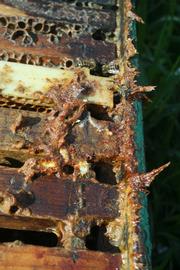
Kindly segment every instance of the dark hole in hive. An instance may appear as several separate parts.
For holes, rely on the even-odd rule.
[[[40,107],[36,110],[39,112],[45,112],[46,109],[42,107]]]
[[[106,230],[106,226],[104,225],[98,226],[96,225],[92,227],[90,233],[86,238],[85,240],[86,248],[90,250],[100,251],[107,252],[115,253],[119,253],[119,248],[118,248],[114,246],[109,243],[108,237],[105,236]]]
[[[7,27],[8,27],[8,29],[14,30],[15,29],[15,25],[13,23],[9,23]]]
[[[21,122],[20,127],[24,128],[26,127],[30,127],[38,124],[41,120],[41,118],[39,117],[27,117],[23,116],[23,118]]]
[[[16,62],[18,61],[14,58],[9,58],[8,61],[11,62]]]
[[[8,55],[5,53],[1,52],[0,55],[0,59],[3,60],[8,60]]]
[[[116,11],[118,8],[118,6],[114,5],[105,5],[101,8],[104,10],[111,10]]]
[[[66,67],[68,67],[68,68],[72,66],[73,63],[72,60],[67,60],[66,63]]]
[[[81,7],[83,6],[81,2],[76,2],[76,6],[79,8],[83,8]]]
[[[88,2],[86,2],[84,3],[86,7],[90,6],[90,3]]]
[[[113,102],[114,106],[120,103],[121,99],[121,97],[119,93],[117,92],[115,92],[113,98]]]
[[[24,30],[18,30],[14,32],[11,38],[12,40],[16,40],[25,36],[25,34]]]
[[[102,64],[98,63],[97,62],[95,68],[91,69],[90,72],[91,75],[100,76],[104,76],[103,71]]]
[[[26,23],[22,21],[19,21],[18,23],[18,27],[24,29],[26,27]]]
[[[13,215],[14,214],[18,211],[19,208],[17,207],[19,206],[13,205],[10,207],[9,213]]]
[[[45,24],[44,25],[43,31],[45,32],[49,32],[49,25]]]
[[[66,165],[63,167],[63,171],[64,173],[69,175],[74,173],[74,169],[73,166],[69,165]]]
[[[89,114],[94,118],[98,120],[112,121],[112,120],[109,116],[107,110],[107,108],[100,105],[92,104],[88,104],[87,107],[87,111],[91,113]]]
[[[27,192],[23,190],[21,190],[21,191],[14,195],[16,199],[16,201],[19,206],[24,208],[29,206],[35,201],[35,197],[34,196],[31,192]]]
[[[50,36],[50,40],[52,43],[56,41],[56,35],[55,37],[52,33]]]
[[[23,55],[20,61],[21,63],[26,64],[27,62],[27,55]]]
[[[67,143],[68,144],[73,144],[74,143],[76,138],[72,133],[73,132],[69,132],[66,137],[65,140]]]
[[[51,113],[52,110],[51,109],[47,109],[46,112],[47,114]]]
[[[31,178],[32,181],[34,181],[39,178],[46,175],[45,173],[37,172],[39,173],[34,173],[34,174]]]
[[[27,22],[29,25],[32,25],[34,20],[32,19],[34,18],[29,18]]]
[[[43,24],[41,23],[36,23],[38,24],[34,25],[34,30],[38,32],[41,31],[42,31],[43,27]]]
[[[99,29],[95,31],[92,36],[94,38],[92,39],[104,41],[106,38],[106,36],[104,32],[100,29]]]
[[[57,246],[58,242],[58,240],[57,236],[53,233],[42,232],[28,231],[19,230],[9,229],[2,229],[1,227],[0,232],[0,242],[3,243],[9,242],[13,242],[17,240],[21,241],[25,244],[35,245],[42,246],[53,247]]]
[[[81,26],[79,25],[75,25],[75,30],[77,31],[81,29]]]
[[[37,60],[37,64],[41,66],[43,66],[44,62],[44,61],[43,57],[38,57]]]
[[[54,113],[54,117],[58,117],[60,113],[61,112],[57,111]]]
[[[109,38],[113,39],[114,37],[115,39],[115,34],[113,33],[112,32],[109,36]]]
[[[28,62],[28,64],[33,65],[35,64],[35,60],[33,59],[29,59]]]
[[[4,17],[0,17],[0,25],[2,26],[6,26],[7,25],[7,21]]]
[[[29,32],[30,37],[31,37],[33,42],[36,43],[38,39],[36,34],[32,32]]]
[[[55,35],[57,34],[56,27],[56,25],[51,25],[50,30],[51,33]]]
[[[112,164],[106,163],[108,162],[100,161],[92,164],[92,169],[94,170],[96,174],[96,178],[99,182],[107,184],[114,185],[116,184],[116,179],[114,171],[113,173],[113,168]]]
[[[23,163],[20,161],[16,159],[8,157],[5,157],[5,160],[7,160],[9,164],[10,167],[19,168],[23,166]]]

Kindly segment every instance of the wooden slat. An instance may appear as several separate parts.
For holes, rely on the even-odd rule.
[[[22,174],[18,173],[16,169],[0,167],[0,184],[1,204],[0,208],[2,213],[9,214],[11,206],[16,205],[19,210],[27,209],[23,212],[22,216],[26,216],[32,218],[38,217],[39,218],[49,218],[57,220],[61,220],[67,219],[69,215],[74,215],[85,218],[108,219],[112,219],[118,216],[118,191],[116,187],[97,183],[87,179],[74,181],[68,179],[60,179],[54,176],[44,176],[38,178],[31,183],[25,183]],[[14,198],[12,205],[8,204],[10,199],[11,199]],[[16,211],[17,216],[21,215],[21,211]]]
[[[118,0],[93,0],[89,1],[90,3],[90,5],[89,5],[91,8],[91,3],[104,6],[111,6],[109,7],[116,5],[117,1]],[[53,1],[59,3],[63,3],[67,0],[55,0]],[[78,0],[78,2],[83,3],[81,4],[87,3],[87,0]],[[41,0],[42,2],[47,3],[50,1],[48,0]]]
[[[112,254],[99,252],[87,251],[66,251],[62,249],[56,248],[50,248],[30,246],[0,246],[0,270],[11,270],[9,269],[18,270],[66,270],[114,270],[120,270],[121,260],[121,256],[118,254]]]
[[[36,218],[24,217],[21,216],[7,215],[0,212],[0,228],[4,228],[11,229],[20,230],[39,231],[43,231],[47,232],[48,231],[50,232],[55,231],[55,230],[57,226],[57,220]]]
[[[107,65],[118,58],[117,39],[117,31],[116,14],[114,1],[111,6],[109,1],[96,1],[100,6],[92,3],[88,4],[83,1],[77,3],[84,8],[76,6],[76,2],[56,1],[31,1],[27,0],[23,1],[5,0],[0,2],[0,53],[2,56],[1,60],[6,60],[7,56],[4,56],[4,50],[10,61],[15,61],[23,63],[25,58],[29,58],[29,64],[60,66],[66,66],[66,60],[71,59],[75,66],[87,66],[93,68],[99,68],[99,65]],[[40,29],[35,29],[34,25],[41,25]],[[123,14],[120,14],[119,22],[123,18]],[[24,55],[21,61],[20,58],[19,54]],[[12,53],[16,54],[15,58],[12,57]],[[27,40],[24,42],[25,36]],[[112,70],[112,65],[110,69]]]
[[[51,60],[56,59],[57,65],[61,62],[63,58],[75,60],[79,58],[82,60],[89,60],[93,59],[101,64],[106,64],[112,61],[117,58],[117,51],[116,47],[113,43],[107,42],[102,42],[93,39],[89,36],[85,36],[81,38],[72,38],[67,35],[63,35],[58,45],[56,45],[49,41],[49,37],[41,34],[37,34],[37,41],[33,44],[29,46],[24,46],[19,42],[13,41],[6,39],[4,33],[4,29],[0,29],[0,49],[6,51],[7,53],[11,52],[20,53],[26,55],[28,54],[35,57],[41,57],[45,56]]]
[[[11,164],[12,159],[14,159],[23,162],[27,160],[28,158],[33,157],[37,154],[33,149],[34,145],[36,147],[37,139],[42,142],[46,126],[47,115],[42,113],[30,111],[6,108],[0,107],[0,164]],[[118,140],[115,133],[112,139],[112,130],[115,129],[115,124],[111,122],[98,120],[93,118],[88,117],[81,121],[81,119],[71,130],[68,136],[75,137],[74,142],[74,148],[78,154],[85,152],[90,156],[94,155],[97,159],[100,158],[102,159],[111,156],[118,155]],[[100,133],[98,128],[103,128],[106,132]],[[45,157],[45,152],[41,152],[38,156]],[[109,126],[111,124],[111,132],[108,132]],[[73,152],[72,155],[76,155]],[[106,149],[104,146],[106,144]],[[94,138],[92,141],[92,137]],[[106,142],[110,142],[107,144]]]
[[[56,20],[63,22],[75,23],[76,24],[81,24],[85,23],[86,25],[97,26],[99,30],[100,27],[106,28],[110,31],[115,29],[116,25],[116,12],[110,9],[103,10],[89,7],[85,6],[84,5],[83,10],[74,3],[64,1],[60,3],[49,1],[34,1],[24,0],[23,2],[18,0],[2,0],[3,3],[19,9],[24,11],[29,15],[44,17],[44,18]]]
[[[29,111],[15,109],[11,109],[5,108],[0,107],[0,163],[3,164],[10,163],[11,165],[10,158],[15,159],[22,162],[28,159],[28,157],[32,157],[36,154],[31,153],[29,150],[35,141],[35,138],[39,138],[45,127],[45,116],[41,113]],[[22,128],[21,130],[15,130],[18,119],[22,116],[23,117]]]
[[[23,105],[27,104],[43,106],[52,108],[53,106],[52,101],[46,95],[56,89],[57,95],[60,96],[59,105],[63,106],[64,102],[71,102],[76,99],[89,103],[111,107],[113,107],[113,90],[115,90],[111,79],[90,75],[89,71],[85,68],[80,71],[79,69],[73,70],[66,70],[28,65],[16,63],[12,63],[4,61],[0,61],[0,101],[4,98],[8,103],[8,101],[20,103]],[[66,97],[71,97],[71,101]]]

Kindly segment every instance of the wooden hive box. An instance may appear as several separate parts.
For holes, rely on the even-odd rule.
[[[113,270],[128,269],[149,269],[148,230],[144,192],[156,175],[162,170],[164,166],[149,173],[143,173],[143,156],[141,104],[138,100],[144,92],[152,90],[152,87],[141,87],[136,84],[136,70],[129,60],[136,52],[133,43],[133,20],[138,18],[132,11],[132,6],[129,0],[95,0],[87,1],[43,0],[39,1],[31,0],[2,0],[0,6],[0,180],[0,269],[26,270],[43,269]]]

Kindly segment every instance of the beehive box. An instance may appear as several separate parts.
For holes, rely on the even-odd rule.
[[[140,100],[146,91],[151,91],[153,87],[139,87],[136,82],[137,71],[130,62],[136,51],[133,42],[133,19],[141,20],[132,11],[132,6],[129,0],[80,0],[76,1],[60,0],[51,1],[47,0],[36,1],[32,0],[5,0],[0,2],[0,165],[0,240],[0,269],[22,269],[26,270],[41,269],[71,269],[98,270],[149,269],[149,249],[148,222],[145,201],[145,195],[147,187],[164,166],[149,173],[143,173],[143,144],[141,110]]]

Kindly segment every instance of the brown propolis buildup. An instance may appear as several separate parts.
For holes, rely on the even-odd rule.
[[[113,0],[35,1],[4,0],[0,2],[0,128],[0,164],[2,164],[0,178],[0,221],[3,227],[53,232],[57,235],[58,245],[66,250],[57,249],[57,253],[66,256],[67,265],[60,258],[57,265],[61,269],[74,269],[78,264],[78,269],[86,269],[86,262],[90,262],[88,270],[95,268],[91,253],[85,249],[92,248],[91,241],[99,242],[98,236],[94,232],[98,231],[101,238],[101,244],[93,244],[103,252],[99,254],[99,258],[106,257],[98,266],[98,270],[109,270],[111,266],[107,260],[112,261],[113,268],[124,270],[149,269],[145,258],[146,248],[144,244],[140,210],[143,207],[140,192],[147,193],[147,189],[153,180],[169,163],[148,173],[138,173],[138,166],[135,127],[137,123],[137,99],[141,100],[145,93],[154,90],[154,86],[138,86],[137,81],[138,71],[131,65],[131,59],[136,53],[130,32],[132,20],[143,21],[132,10],[131,0],[117,1]],[[29,249],[33,257],[39,249]],[[54,255],[54,249],[49,254],[49,261]],[[86,251],[90,255],[88,261]]]

